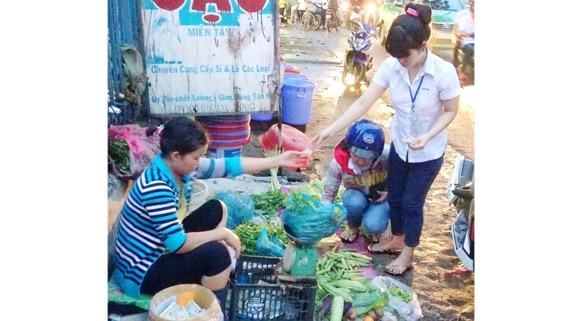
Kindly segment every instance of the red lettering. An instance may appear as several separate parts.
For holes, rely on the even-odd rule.
[[[178,9],[184,4],[185,0],[153,0],[156,5],[160,8],[164,10],[171,11]]]
[[[267,0],[237,0],[239,6],[244,10],[250,13],[255,13],[261,11],[267,2]]]
[[[231,6],[229,0],[195,0],[192,4],[192,9],[196,11],[206,12],[206,10],[207,4],[211,4],[212,3],[216,5],[216,12],[222,11],[223,12],[230,12],[231,10]]]
[[[220,15],[216,13],[205,13],[203,16],[203,20],[211,24],[215,24],[219,22],[221,19]]]

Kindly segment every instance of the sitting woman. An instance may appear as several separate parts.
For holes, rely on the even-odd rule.
[[[207,149],[208,139],[205,131],[200,124],[185,117],[177,117],[167,122],[161,132],[160,145],[161,151],[135,181],[117,221],[118,227],[114,251],[115,270],[112,276],[126,294],[137,298],[140,294],[154,294],[163,289],[175,285],[189,283],[200,284],[214,291],[223,308],[227,294],[227,286],[231,269],[230,247],[239,255],[241,247],[239,237],[226,227],[227,209],[220,200],[210,200],[180,221],[176,213],[179,209],[185,212],[190,203],[192,181],[197,178],[232,177],[245,173],[250,173],[279,166],[296,167],[307,156],[297,152],[287,152],[271,158],[245,158],[205,159],[201,157]]]

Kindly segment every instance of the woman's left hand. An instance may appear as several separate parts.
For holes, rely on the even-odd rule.
[[[424,148],[429,140],[429,138],[425,135],[420,135],[422,136],[414,137],[408,137],[405,141],[412,150],[419,150]]]
[[[304,168],[308,167],[310,152],[284,151],[279,157],[279,166],[291,168]]]

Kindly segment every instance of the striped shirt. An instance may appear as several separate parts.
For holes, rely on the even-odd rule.
[[[136,298],[140,295],[140,286],[148,269],[161,255],[178,251],[186,241],[186,235],[182,225],[176,214],[179,206],[179,197],[180,191],[173,174],[163,159],[161,155],[157,155],[150,164],[137,179],[130,191],[117,222],[118,227],[114,251],[115,269],[113,277],[125,293]],[[242,174],[241,157],[221,159],[200,159],[197,171],[182,177],[186,207],[190,205],[191,189],[192,181],[198,178],[223,177],[234,177]]]

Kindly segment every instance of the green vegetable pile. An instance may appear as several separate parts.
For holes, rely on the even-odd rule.
[[[369,291],[368,280],[362,274],[360,270],[361,266],[366,266],[370,264],[372,260],[371,258],[353,251],[344,250],[338,253],[332,252],[327,252],[317,264],[317,282],[318,286],[317,295],[317,300],[321,300],[329,294],[342,297],[345,301],[352,302],[354,293]]]
[[[388,303],[388,298],[386,293],[381,293],[380,289],[371,284],[371,282],[362,275],[360,268],[371,264],[371,258],[351,250],[344,250],[338,253],[329,252],[321,259],[317,265],[317,282],[318,288],[316,296],[317,301],[321,301],[330,295],[335,296],[342,297],[345,302],[351,302],[352,309],[360,316],[377,309],[385,307]]]
[[[255,204],[255,213],[269,219],[276,216],[278,209],[283,208],[286,195],[279,189],[270,189],[265,192],[260,194],[252,195],[252,198]]]
[[[262,228],[266,227],[268,234],[269,238],[286,244],[289,240],[289,239],[281,227],[273,224],[255,224],[250,222],[246,222],[241,224],[236,227],[235,231],[237,235],[240,239],[242,246],[242,253],[246,255],[256,255],[256,242],[260,235]]]
[[[320,179],[314,179],[316,180],[311,180],[310,183],[305,186],[296,188],[293,190],[296,192],[301,192],[309,195],[314,198],[319,199],[320,199],[324,191],[324,180]],[[335,204],[341,204],[342,202],[342,196],[341,198],[342,193],[337,193],[337,195],[334,201]]]
[[[393,286],[389,288],[389,294],[394,297],[398,297],[399,298],[406,303],[407,303],[411,302],[413,298],[411,292],[401,288]]]
[[[286,208],[293,213],[302,213],[307,206],[314,210],[315,210],[320,203],[319,200],[320,196],[312,195],[304,191],[298,190],[294,190],[289,194],[284,203]]]
[[[321,180],[312,180],[305,186],[296,188],[295,191],[299,192],[303,192],[315,198],[320,199],[321,196],[324,190],[324,182]]]
[[[114,140],[108,140],[108,154],[110,162],[121,172],[125,174],[130,172],[130,168],[129,161],[130,163],[129,149],[127,143],[123,140],[118,139]]]

